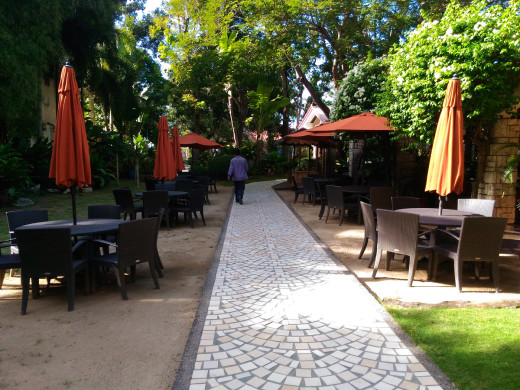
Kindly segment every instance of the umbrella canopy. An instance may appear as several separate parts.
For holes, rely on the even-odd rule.
[[[223,147],[223,146],[204,137],[198,134],[194,133],[190,133],[179,137],[180,147],[189,147],[201,150],[215,149]]]
[[[91,183],[91,173],[89,152],[84,119],[79,96],[79,92],[73,68],[67,63],[62,69],[58,90],[59,96],[55,131],[49,177],[55,179],[58,186],[71,187],[73,215],[74,224],[76,221],[75,186],[82,187]]]
[[[328,131],[321,132],[317,133],[312,132],[313,128],[299,131],[288,135],[284,137],[283,143],[289,145],[308,145],[322,143],[330,143],[334,141],[334,137],[332,132]]]
[[[432,148],[427,178],[425,191],[434,191],[441,196],[446,196],[453,192],[459,194],[463,191],[464,169],[463,134],[463,119],[460,80],[455,76],[449,82],[438,123]],[[442,210],[442,198],[440,204],[440,213]]]
[[[378,116],[369,112],[359,114],[351,117],[337,121],[323,124],[308,130],[314,133],[327,132],[369,132],[382,131],[387,132],[395,130],[387,124],[387,118]]]
[[[159,132],[153,177],[160,180],[173,180],[176,176],[176,170],[172,146],[169,136],[169,130],[166,116],[161,116],[158,126]]]
[[[183,159],[181,148],[180,150],[179,134],[177,126],[174,126],[173,130],[172,131],[172,137],[171,141],[173,152],[174,163],[175,171],[177,172],[181,172],[185,169]]]

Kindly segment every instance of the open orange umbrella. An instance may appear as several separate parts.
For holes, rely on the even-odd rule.
[[[84,119],[79,96],[79,92],[74,71],[70,64],[66,63],[62,70],[58,89],[59,97],[56,123],[49,177],[56,179],[56,185],[70,187],[72,196],[72,208],[74,225],[77,221],[76,212],[76,186],[81,188],[91,183],[91,173],[89,152]]]
[[[172,147],[169,136],[169,130],[166,116],[163,115],[160,119],[158,126],[159,131],[153,177],[159,180],[173,180],[176,176],[176,170]]]
[[[333,133],[329,131],[317,132],[318,133],[313,132],[314,128],[310,128],[312,129],[307,129],[298,131],[290,134],[284,137],[283,143],[289,145],[315,145],[321,143],[330,143],[334,141],[334,137]]]
[[[308,130],[313,133],[328,132],[375,132],[382,131],[387,132],[395,130],[388,124],[388,121],[386,117],[376,116],[375,114],[368,112],[356,115],[340,120],[323,124]]]
[[[173,152],[174,164],[176,172],[182,172],[184,169],[184,165],[182,153],[180,146],[178,127],[176,126],[175,125],[172,131],[172,138],[171,140]]]
[[[215,149],[224,147],[220,144],[206,138],[198,134],[194,133],[190,133],[179,137],[180,147],[189,147],[201,150]]]
[[[460,194],[463,190],[464,172],[463,129],[463,119],[460,80],[455,76],[449,82],[438,123],[432,148],[427,178],[425,191],[434,191],[440,196],[439,209],[439,213],[442,213],[442,198],[452,193]]]

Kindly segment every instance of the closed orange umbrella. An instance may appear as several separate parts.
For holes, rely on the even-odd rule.
[[[463,128],[463,118],[460,80],[455,76],[449,82],[438,123],[432,148],[427,178],[425,191],[434,191],[441,197],[446,196],[453,192],[457,194],[461,193],[463,189],[464,173]],[[440,198],[439,212],[442,213],[442,198]]]
[[[169,136],[169,130],[166,116],[163,115],[160,119],[158,126],[159,131],[153,178],[160,180],[173,180],[176,176],[176,172],[172,146]]]
[[[174,165],[176,169],[176,172],[182,172],[184,169],[184,164],[183,159],[182,152],[180,148],[179,134],[177,126],[174,126],[173,130],[172,131],[172,141],[171,139],[172,144],[174,161]]]
[[[91,183],[91,173],[89,152],[84,119],[79,96],[79,90],[73,69],[68,62],[62,69],[58,90],[59,96],[55,131],[49,178],[55,178],[57,186],[71,187],[73,220],[76,225],[76,186],[81,187]]]

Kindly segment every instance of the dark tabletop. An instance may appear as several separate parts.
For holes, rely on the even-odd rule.
[[[428,225],[446,227],[460,227],[465,217],[470,216],[480,216],[477,214],[459,210],[447,209],[443,209],[441,215],[439,215],[439,208],[407,208],[405,209],[400,209],[397,211],[415,214],[419,215],[419,222],[424,225]]]
[[[168,197],[172,198],[183,197],[188,195],[189,193],[185,191],[168,191]],[[144,197],[142,192],[138,192],[140,193],[135,193],[135,197],[140,198]]]
[[[119,230],[119,225],[126,222],[125,220],[111,219],[81,219],[77,221],[77,225],[74,225],[72,220],[60,220],[41,222],[24,225],[15,230],[29,230],[47,228],[71,228],[71,236],[91,235],[111,232]]]

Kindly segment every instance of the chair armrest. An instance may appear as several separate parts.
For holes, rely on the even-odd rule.
[[[91,243],[99,244],[99,246],[104,245],[106,245],[111,246],[116,248],[118,247],[117,243],[111,242],[106,240],[98,239],[91,239],[90,242]]]
[[[9,239],[0,241],[0,248],[14,246],[16,245],[15,241],[17,240],[13,238]]]

